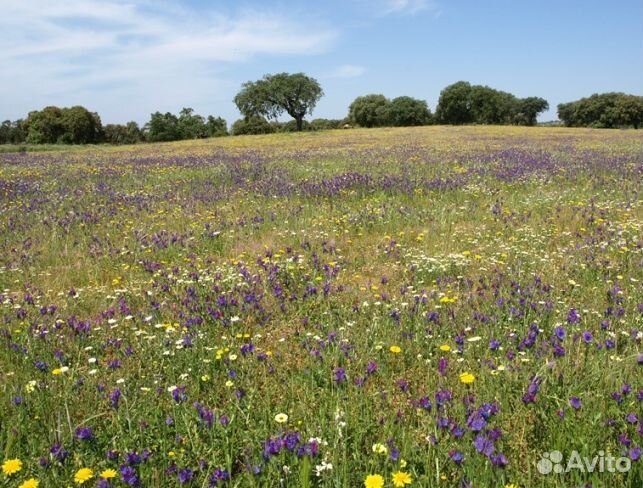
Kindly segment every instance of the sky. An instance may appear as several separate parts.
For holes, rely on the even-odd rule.
[[[50,105],[65,106],[82,105],[100,114],[103,123],[146,122],[154,111],[178,113],[182,107],[192,107],[198,114],[223,116],[230,124],[240,116],[232,100],[243,83],[270,73],[303,72],[319,81],[325,93],[312,117],[343,118],[351,101],[362,94],[381,93],[390,98],[405,95],[426,100],[434,111],[442,88],[460,79],[510,92],[520,97],[539,96],[548,100],[551,108],[539,118],[543,121],[556,119],[556,105],[598,92],[617,91],[643,95],[643,0],[224,0],[0,0],[0,120],[24,118],[28,112]]]

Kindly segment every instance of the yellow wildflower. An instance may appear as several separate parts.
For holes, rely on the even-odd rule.
[[[38,488],[39,484],[39,481],[34,478],[31,478],[21,483],[18,488]]]
[[[400,488],[412,483],[412,479],[409,473],[398,471],[392,474],[392,480],[395,487]]]
[[[462,383],[465,384],[470,384],[474,382],[475,381],[475,377],[472,373],[468,372],[463,372],[465,373],[460,374],[459,378]]]
[[[278,423],[282,424],[287,422],[288,420],[288,415],[284,413],[280,413],[275,416],[275,421]]]
[[[80,468],[75,474],[74,479],[75,483],[79,484],[79,485],[84,483],[92,478],[93,478],[94,474],[92,469],[88,468]]]
[[[99,474],[100,478],[107,479],[115,478],[117,476],[117,472],[113,469],[106,469]]]
[[[22,462],[19,458],[10,459],[5,461],[2,465],[2,471],[6,476],[10,476],[18,472],[22,469]]]
[[[375,443],[372,447],[372,451],[377,454],[387,454],[388,452],[388,448],[383,444],[379,443]]]
[[[377,474],[372,474],[367,476],[364,482],[364,484],[365,488],[383,488],[384,484],[384,479],[381,475]]]

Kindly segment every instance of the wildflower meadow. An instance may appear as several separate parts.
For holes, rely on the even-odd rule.
[[[436,127],[344,130],[41,152],[0,154],[0,487],[367,487],[630,487],[643,487],[643,199],[643,139],[638,131],[549,128]]]

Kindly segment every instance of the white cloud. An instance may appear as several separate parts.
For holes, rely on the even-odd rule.
[[[313,20],[285,16],[266,11],[245,10],[226,14],[207,9],[193,10],[178,4],[148,0],[0,0],[0,107],[12,115],[49,104],[82,103],[105,114],[108,120],[119,112],[114,105],[129,104],[147,116],[148,110],[210,100],[218,90],[231,89],[224,75],[228,64],[248,61],[260,56],[307,55],[324,52],[332,46],[337,36],[333,29],[318,24]]]
[[[413,15],[419,12],[427,10],[436,11],[438,7],[434,0],[384,0],[384,4],[382,10],[383,15],[395,14],[408,15]]]
[[[337,67],[326,75],[325,78],[354,78],[362,76],[366,72],[366,68],[362,66],[356,65],[346,64]]]

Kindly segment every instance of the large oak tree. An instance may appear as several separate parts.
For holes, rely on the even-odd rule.
[[[289,74],[285,73],[266,75],[261,79],[253,82],[247,82],[242,85],[242,90],[234,97],[234,102],[244,117],[262,116],[271,119],[275,119],[285,112],[295,119],[298,132],[302,130],[305,115],[311,114],[316,104],[323,95],[323,90],[316,80],[302,73]]]

